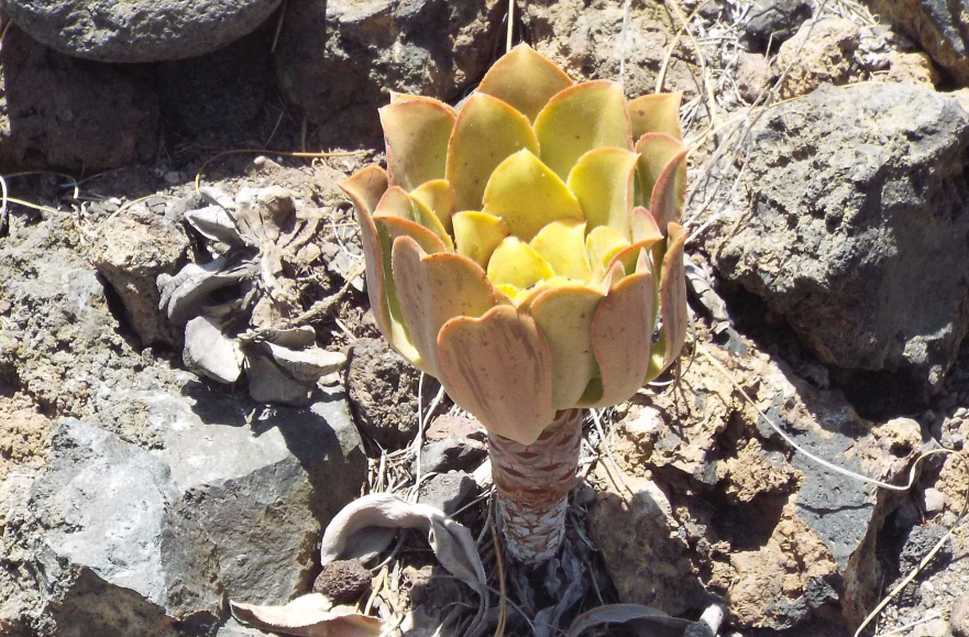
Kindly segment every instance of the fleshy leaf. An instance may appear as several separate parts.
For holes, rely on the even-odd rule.
[[[499,216],[505,220],[512,235],[528,241],[543,227],[549,223],[561,219],[583,219],[582,209],[578,201],[560,178],[526,148],[508,157],[497,166],[491,175],[484,190],[483,211]]]
[[[483,93],[475,93],[466,101],[459,114],[448,145],[445,175],[454,190],[456,210],[480,210],[486,183],[493,170],[508,156],[524,148],[538,154],[538,141],[527,117],[519,112],[502,100]]]
[[[623,91],[620,85],[612,81],[600,80],[575,85],[567,88],[552,97],[536,118],[534,125],[541,151],[541,159],[564,180],[581,155],[593,149],[608,146],[630,149],[632,145],[631,131]]]
[[[378,109],[385,140],[391,185],[398,185],[409,191],[428,181],[444,177],[448,142],[455,123],[455,116],[452,108],[437,100],[418,96],[409,96]]]
[[[410,193],[411,198],[421,203],[434,212],[447,232],[452,231],[451,217],[455,210],[454,203],[454,193],[446,179],[436,179],[423,183]]]
[[[646,133],[637,142],[636,149],[640,154],[637,170],[642,204],[647,203],[660,229],[665,230],[667,222],[677,220],[685,198],[686,178],[686,149],[681,142],[668,135],[661,133]],[[662,178],[661,188],[655,188]]]
[[[388,187],[388,178],[386,172],[379,166],[374,163],[361,169],[346,179],[339,183],[340,188],[350,197],[356,208],[364,210],[368,213],[372,213],[381,197]]]
[[[436,349],[437,333],[446,321],[457,316],[479,317],[498,302],[495,293],[480,266],[465,257],[452,253],[426,254],[411,237],[400,237],[394,240],[392,262],[394,279],[402,318],[412,342],[420,354],[426,368],[430,374],[437,376]]]
[[[638,206],[633,209],[630,220],[632,232],[632,238],[634,242],[662,239],[664,235],[660,229],[655,219],[649,210],[641,206]]]
[[[553,361],[552,376],[553,406],[557,409],[565,409],[574,407],[591,379],[597,374],[596,362],[591,347],[590,330],[595,307],[603,297],[600,292],[587,286],[573,284],[549,288],[541,292],[527,307],[549,345]]]
[[[411,198],[416,221],[433,232],[442,242],[448,251],[453,251],[454,247],[452,239],[437,213],[425,203],[423,199],[415,197]]]
[[[395,349],[411,363],[425,371],[421,358],[403,324],[395,285],[392,274],[392,247],[397,237],[408,236],[415,240],[425,252],[430,254],[446,251],[446,247],[437,235],[418,223],[405,218],[389,215],[378,214],[373,217],[380,243],[380,255],[388,314],[388,331],[385,335]]]
[[[623,269],[623,275],[630,274],[637,271],[644,271],[644,270],[639,264],[644,258],[642,253],[649,254],[649,249],[658,243],[663,237],[656,238],[637,242],[621,249],[614,253],[607,267],[607,271],[612,269],[614,264],[619,263]],[[652,270],[649,267],[646,271]]]
[[[588,280],[591,276],[591,272],[585,246],[585,235],[586,223],[574,220],[561,220],[550,223],[540,230],[530,241],[530,245],[549,263],[556,274],[580,280]]]
[[[630,238],[630,212],[633,206],[635,172],[638,158],[637,154],[623,148],[607,147],[592,150],[582,155],[570,172],[568,178],[568,187],[575,195],[579,201],[590,228],[606,224]]]
[[[561,68],[523,42],[513,48],[494,63],[479,84],[478,91],[488,94],[503,100],[533,121],[552,96],[572,85],[572,81]]]
[[[417,221],[412,200],[405,190],[398,186],[391,186],[385,191],[375,207],[374,212],[374,216],[387,217],[397,217],[412,221]]]
[[[361,242],[365,259],[367,291],[371,309],[376,323],[384,338],[392,343],[392,326],[389,308],[385,272],[389,272],[383,260],[380,235],[373,219],[369,211],[359,205],[355,207],[357,220],[361,235]]]
[[[654,311],[655,290],[652,276],[647,273],[637,273],[625,277],[614,286],[597,306],[594,313],[590,332],[592,350],[599,367],[602,393],[594,403],[585,406],[600,407],[609,406],[628,399],[641,387],[650,364],[650,350]]]
[[[498,305],[479,318],[459,317],[446,322],[438,334],[438,359],[441,381],[450,397],[459,405],[474,414],[489,431],[526,445],[532,444],[556,415],[552,400],[552,359],[549,347],[532,318],[509,305]]]
[[[632,127],[633,139],[638,139],[644,134],[652,132],[664,133],[681,141],[682,133],[679,117],[682,94],[678,92],[672,93],[659,93],[641,96],[628,102],[628,109]]]
[[[513,236],[509,236],[495,249],[488,264],[487,271],[487,276],[495,285],[510,284],[520,289],[526,289],[538,281],[552,277],[554,272],[551,266],[534,248]]]
[[[351,606],[334,606],[331,600],[320,593],[312,593],[295,598],[282,606],[256,605],[229,601],[230,610],[235,618],[244,625],[278,634],[299,636],[316,635],[331,637],[376,637],[382,633],[382,623],[379,618],[360,614]]]
[[[590,265],[594,274],[599,277],[605,273],[613,258],[622,250],[630,245],[622,233],[609,226],[598,226],[587,234],[586,243]]]
[[[471,259],[483,267],[487,267],[488,262],[497,246],[510,234],[507,225],[501,218],[494,215],[478,211],[461,211],[452,216],[453,229],[457,252],[462,255]]]
[[[679,355],[685,342],[689,319],[688,314],[684,253],[686,234],[680,224],[670,223],[668,229],[668,244],[662,264],[659,295],[660,301],[660,310],[663,323],[660,334],[660,342],[655,346],[646,380],[654,378],[667,369]]]

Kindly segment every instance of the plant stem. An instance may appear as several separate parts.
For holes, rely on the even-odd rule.
[[[577,470],[581,440],[581,425],[585,411],[578,409],[559,411],[554,421],[545,430],[536,442],[527,446],[497,435],[489,434],[489,451],[494,482],[497,489],[497,508],[508,555],[517,561],[526,564],[537,564],[549,559],[558,552],[564,537],[568,495],[577,482]]]

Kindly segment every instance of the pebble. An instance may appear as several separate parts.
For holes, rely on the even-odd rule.
[[[944,508],[946,501],[945,495],[937,489],[933,488],[927,488],[924,493],[924,505],[926,513],[935,513],[940,511]]]

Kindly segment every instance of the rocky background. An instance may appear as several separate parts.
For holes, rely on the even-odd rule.
[[[481,432],[380,341],[367,311],[356,230],[335,182],[382,151],[375,109],[393,89],[460,101],[504,48],[506,3],[495,0],[195,0],[5,0],[0,53],[0,169],[6,191],[0,231],[0,634],[10,636],[238,636],[263,634],[231,620],[226,600],[277,604],[314,588],[343,591],[402,623],[405,634],[430,635],[471,594],[436,569],[425,543],[411,537],[371,573],[351,564],[320,574],[319,533],[339,508],[364,492],[393,491],[439,505],[484,538],[488,488]],[[625,86],[630,97],[660,89],[684,92],[682,115],[692,149],[687,225],[693,331],[679,371],[592,424],[568,528],[585,556],[571,615],[607,602],[634,602],[693,619],[710,602],[727,608],[726,635],[850,636],[878,602],[935,549],[932,559],[866,630],[866,635],[969,636],[969,460],[969,344],[969,5],[935,0],[633,0],[624,37],[622,1],[530,0],[518,13],[514,32],[581,78],[619,78],[619,58],[626,49]],[[777,424],[807,451],[879,480],[904,484],[918,454],[943,446],[963,453],[925,460],[910,491],[885,491],[820,466],[793,450],[769,424]],[[206,222],[255,213],[258,250],[238,251]],[[506,635],[528,635],[541,599],[517,589]],[[225,317],[240,317],[230,333],[198,319],[198,290],[216,294]],[[198,337],[235,362],[215,370]],[[427,423],[420,455],[415,444],[419,418]]]

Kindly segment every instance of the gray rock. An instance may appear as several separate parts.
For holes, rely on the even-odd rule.
[[[917,41],[925,51],[961,85],[969,85],[969,19],[963,2],[948,2],[944,0],[866,0],[869,7],[880,16],[886,18],[894,25]]]
[[[969,325],[969,254],[965,249],[969,225],[963,202],[969,199],[964,160],[969,140],[969,117],[954,100],[926,88],[903,84],[871,84],[861,88],[825,86],[802,99],[775,107],[754,125],[748,143],[751,151],[741,182],[718,208],[722,213],[704,240],[721,276],[763,298],[768,309],[784,317],[803,342],[826,364],[857,370],[900,372],[919,388],[936,388],[952,363]],[[730,166],[719,175],[731,183],[737,168]]]
[[[743,26],[745,40],[750,48],[759,52],[766,51],[769,43],[771,44],[772,52],[783,42],[792,36],[806,19],[811,17],[814,8],[809,0],[753,0],[748,2],[744,2],[739,5],[748,10],[747,18]]]
[[[247,427],[237,401],[211,394],[196,402],[181,396],[158,393],[149,399],[153,412],[149,422],[163,427],[164,448],[154,452],[126,442],[99,427],[74,420],[63,421],[54,433],[49,466],[34,484],[20,523],[21,546],[33,571],[46,573],[35,583],[44,599],[31,616],[20,618],[26,626],[76,626],[85,635],[169,634],[175,622],[200,627],[213,626],[225,618],[224,597],[268,604],[308,590],[320,528],[358,492],[365,479],[365,458],[342,397],[316,403],[309,410],[281,409]]]
[[[427,504],[437,507],[449,515],[453,514],[470,501],[477,491],[477,485],[470,475],[462,471],[451,471],[433,476],[422,483],[419,490],[418,501]]]
[[[411,366],[380,338],[364,338],[356,340],[350,352],[347,379],[348,392],[357,422],[362,432],[387,449],[399,448],[411,441],[417,430],[417,396],[420,372]]]
[[[0,165],[5,171],[17,167],[49,169],[56,166],[74,173],[89,173],[147,160],[154,155],[157,143],[159,107],[152,79],[136,69],[89,63],[71,58],[39,44],[16,28],[11,28],[5,37],[1,54],[3,87],[0,96]]]
[[[486,446],[480,442],[465,438],[448,437],[444,439],[427,443],[421,451],[420,464],[422,475],[434,472],[444,472],[457,469],[472,471],[488,456]]]
[[[459,98],[463,91],[482,76],[497,46],[497,28],[505,5],[497,0],[481,2],[449,2],[445,0],[416,0],[405,2],[390,0],[305,0],[288,3],[274,58],[279,85],[286,98],[298,106],[312,122],[325,126],[321,132],[353,145],[380,138],[375,108],[389,102],[389,91],[423,94],[450,101]]]
[[[38,41],[69,55],[107,62],[147,62],[179,59],[198,56],[221,47],[251,32],[270,16],[281,0],[128,0],[121,2],[106,0],[5,0],[5,11],[14,22]]]
[[[143,346],[160,345],[175,346],[182,337],[159,309],[160,294],[155,282],[159,274],[174,274],[189,245],[187,237],[178,225],[154,216],[136,215],[133,211],[103,224],[92,249],[92,262],[117,295],[123,305],[128,327],[134,331]]]

